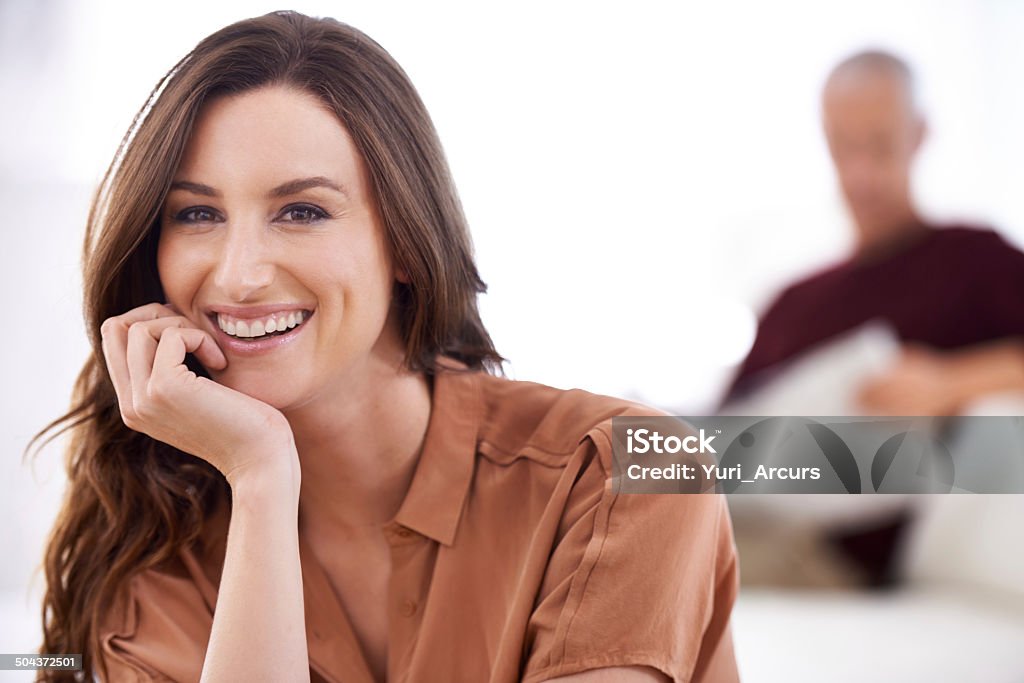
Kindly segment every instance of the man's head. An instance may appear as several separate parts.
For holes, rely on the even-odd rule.
[[[907,64],[896,56],[880,51],[866,51],[852,55],[837,65],[828,77],[823,91],[822,106],[824,130],[842,190],[855,221],[861,246],[872,246],[894,237],[914,221],[915,215],[911,200],[910,177],[912,162],[923,140],[926,125],[915,100],[913,76]]]

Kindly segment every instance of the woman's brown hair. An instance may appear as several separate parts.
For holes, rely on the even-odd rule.
[[[69,482],[63,505],[43,557],[47,584],[42,613],[44,638],[41,653],[83,653],[83,671],[89,680],[98,667],[99,628],[119,591],[134,574],[172,558],[180,548],[196,541],[212,508],[230,493],[222,476],[209,464],[124,426],[100,345],[100,327],[104,320],[146,303],[164,301],[156,266],[159,212],[201,107],[213,98],[271,85],[287,85],[313,94],[337,114],[350,133],[365,162],[394,261],[407,274],[409,282],[394,285],[408,369],[433,374],[438,353],[456,358],[473,370],[500,372],[502,361],[478,315],[476,297],[486,289],[476,270],[466,221],[434,127],[409,78],[385,50],[364,34],[333,19],[318,19],[291,12],[278,12],[229,25],[203,40],[162,78],[134,119],[100,185],[89,214],[84,247],[84,312],[92,353],[76,381],[71,410],[38,433],[32,443],[50,434],[43,444],[66,431],[70,433],[66,465]],[[46,681],[75,680],[71,672],[49,671],[41,674]],[[192,370],[205,372],[190,356]]]

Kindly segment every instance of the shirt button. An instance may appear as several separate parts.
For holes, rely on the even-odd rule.
[[[400,607],[400,611],[401,615],[406,617],[410,617],[414,615],[417,609],[417,603],[410,599],[404,599]]]

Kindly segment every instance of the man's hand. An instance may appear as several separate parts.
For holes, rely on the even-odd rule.
[[[865,413],[872,414],[915,416],[958,415],[965,405],[987,394],[1012,390],[1024,391],[1024,342],[1018,339],[1008,339],[952,351],[937,351],[918,344],[905,344],[898,360],[890,370],[865,382],[859,389],[858,398]]]

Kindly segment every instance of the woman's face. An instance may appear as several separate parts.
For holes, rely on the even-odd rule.
[[[162,211],[157,261],[160,279],[168,301],[196,325],[212,334],[228,359],[227,369],[210,373],[216,381],[285,410],[303,405],[329,389],[350,387],[366,381],[374,369],[402,354],[395,321],[389,315],[395,274],[363,161],[344,125],[312,95],[286,87],[274,86],[212,100],[201,112]]]

